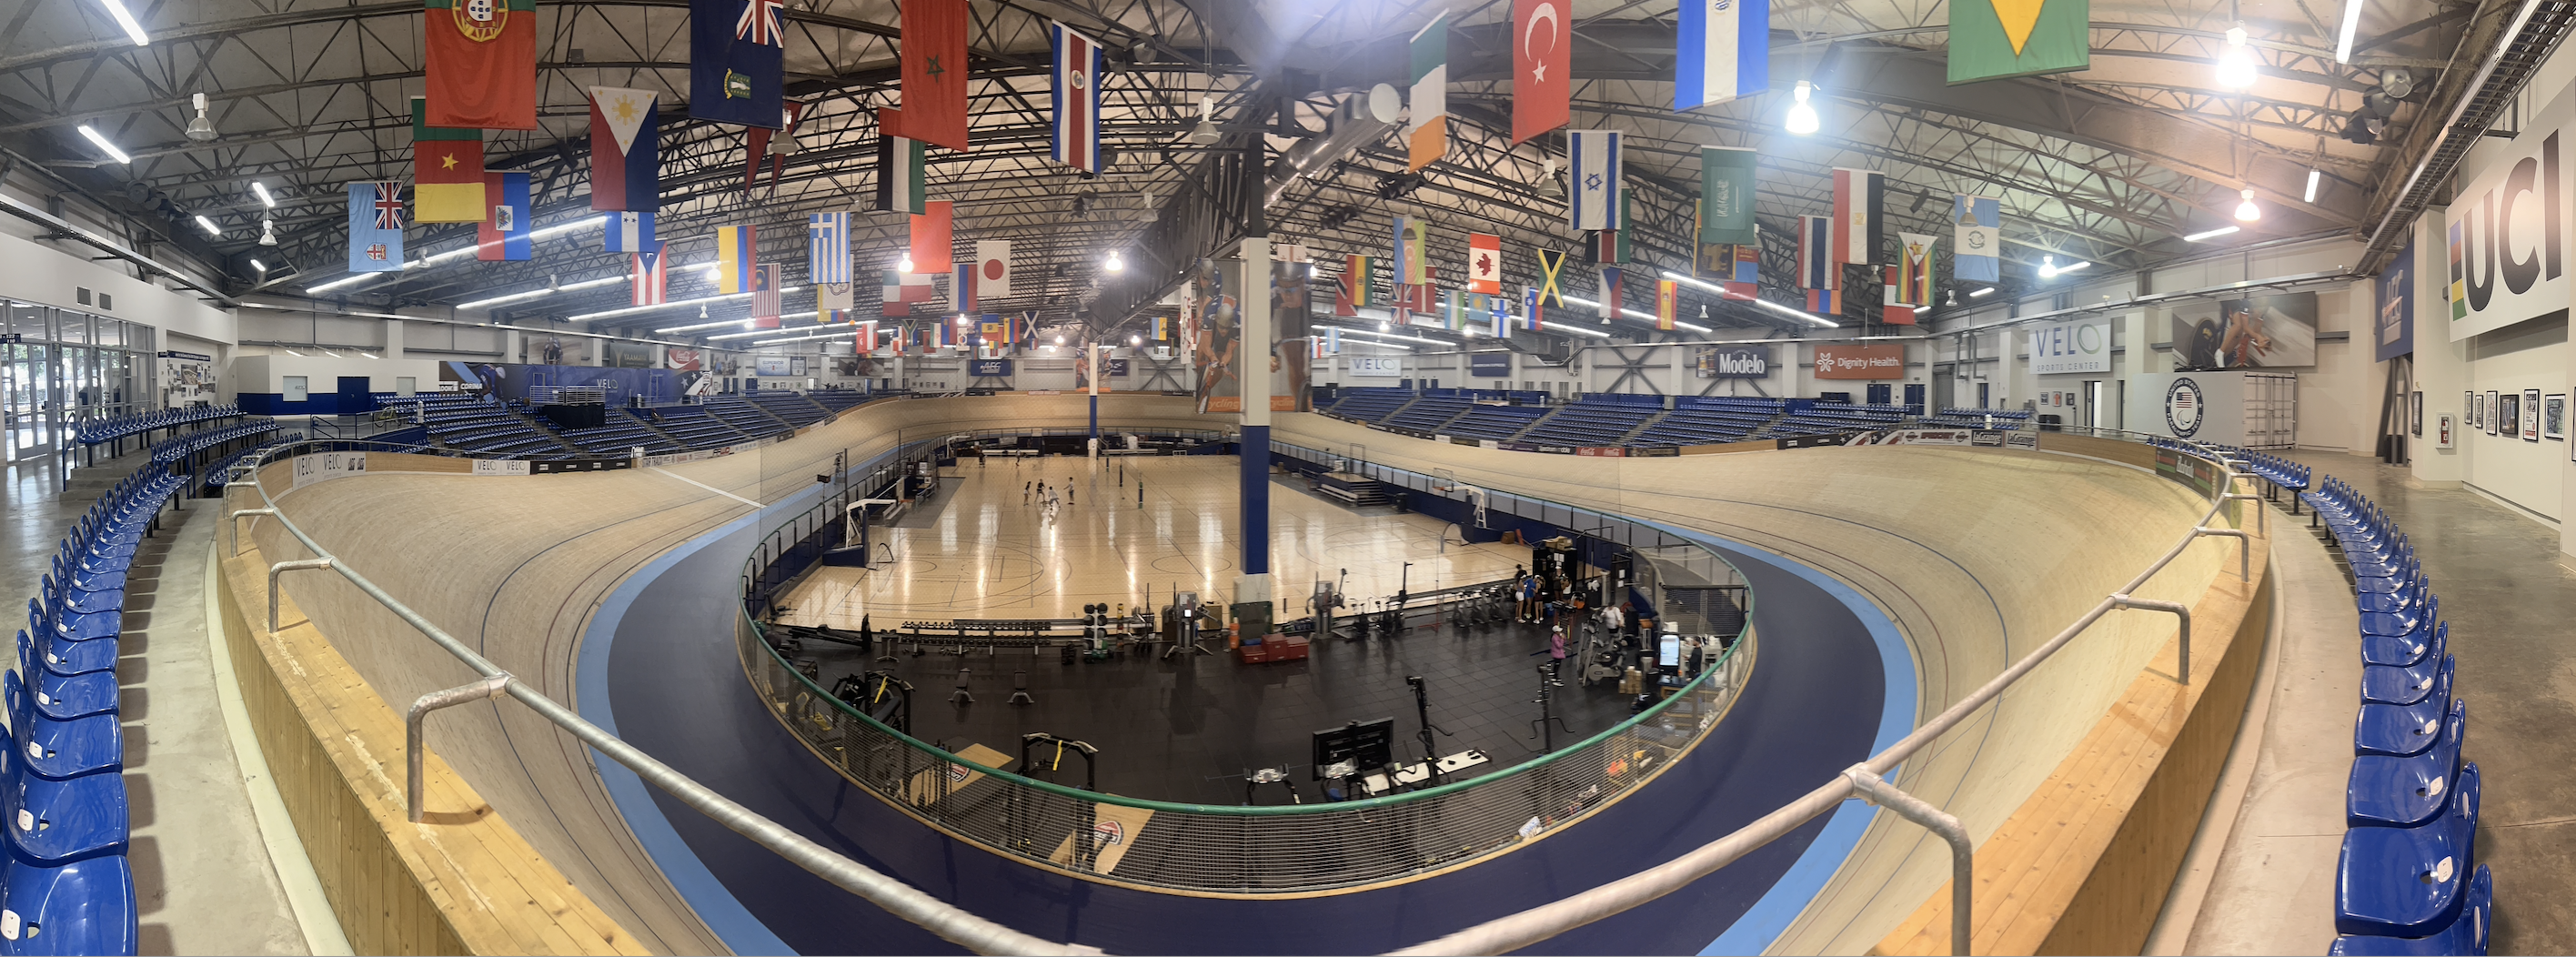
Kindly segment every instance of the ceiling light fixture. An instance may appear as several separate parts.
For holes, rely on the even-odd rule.
[[[2308,173],[2302,202],[2311,204],[2315,202],[2321,179],[2321,170],[2313,168]]]
[[[78,126],[78,131],[97,147],[120,164],[131,164],[131,158],[92,127],[86,124]]]
[[[2340,64],[2349,63],[2355,41],[2358,23],[2363,5],[2363,0],[2346,0],[2339,31],[2335,55],[2335,61]]]
[[[1203,146],[1216,144],[1222,140],[1222,133],[1213,121],[1214,99],[1213,95],[1203,95],[1200,102],[1201,120],[1189,135],[1190,142]]]
[[[1982,297],[1993,293],[1997,290],[1993,287],[1988,287],[1973,291],[1969,294],[1971,299]]]
[[[198,142],[211,142],[219,137],[207,114],[209,100],[204,93],[200,92],[193,94],[193,106],[196,114],[185,127],[184,134],[188,140]]]
[[[261,234],[257,244],[264,246],[274,246],[279,245],[274,232],[273,220],[263,218],[261,225]]]
[[[2220,53],[2215,65],[2218,86],[2231,89],[2244,89],[2253,85],[2257,78],[2257,63],[2254,53],[2247,45],[2247,33],[2241,21],[2226,33],[2227,45]]]
[[[267,208],[275,208],[277,203],[270,192],[261,181],[253,181],[251,185],[254,193]]]
[[[1763,299],[1749,300],[1758,306],[1792,316],[1805,321],[1825,327],[1838,328],[1840,324],[1817,315],[1785,306]]]
[[[2182,236],[2185,241],[2198,242],[2239,232],[2242,228],[2233,224]]]
[[[1105,271],[1111,273],[1118,273],[1123,271],[1125,265],[1119,253],[1113,249],[1108,255],[1102,267]]]
[[[120,0],[103,0],[104,5],[114,20],[126,33],[136,46],[147,46],[149,42],[148,34]]]
[[[1809,135],[1820,129],[1820,120],[1817,111],[1810,102],[1813,86],[1810,81],[1800,80],[1794,89],[1795,101],[1788,111],[1785,120],[1785,130],[1796,135]]]
[[[2053,260],[2053,255],[2044,255],[2042,264],[2037,273],[2043,278],[2054,278],[2059,271]]]
[[[381,273],[367,272],[369,273],[355,273],[337,280],[317,285],[307,287],[306,292],[310,294],[316,294],[358,283],[384,275]]]
[[[2242,202],[2236,207],[2234,214],[2237,219],[2244,222],[2253,222],[2259,220],[2261,216],[2261,211],[2254,200],[2254,191],[2251,187],[2241,191]]]
[[[898,273],[909,274],[914,272],[915,266],[914,260],[907,254],[896,263]]]
[[[195,222],[206,231],[210,237],[221,237],[221,230],[216,224],[203,214],[194,215]]]
[[[253,257],[248,260],[250,265],[256,270],[262,273],[268,272],[268,268],[259,258]]]

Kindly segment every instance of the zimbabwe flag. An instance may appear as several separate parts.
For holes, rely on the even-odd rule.
[[[427,106],[424,98],[412,98],[415,146],[414,222],[482,222],[491,213],[486,202],[481,129],[438,128],[427,123]]]
[[[490,129],[536,129],[534,0],[425,0],[426,86],[429,124],[436,127]]]

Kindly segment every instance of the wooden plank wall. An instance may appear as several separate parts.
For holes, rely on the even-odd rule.
[[[365,954],[639,954],[647,952],[539,855],[433,752],[426,761],[428,820],[413,825],[405,808],[404,723],[287,598],[282,600],[277,634],[266,631],[266,564],[259,551],[245,539],[242,556],[219,556],[223,585],[216,589],[223,632],[251,722],[301,841],[353,950]]]
[[[2195,548],[2225,548],[2231,555],[2194,609],[2192,683],[2177,683],[2178,642],[2168,642],[2041,787],[1998,830],[1976,846],[1971,952],[1982,954],[2135,954],[2142,950],[2205,809],[2244,714],[2270,621],[2273,582],[2266,563],[2269,540],[2257,534],[2252,545],[2251,582],[2239,583],[2234,541],[2209,538]],[[1946,883],[1870,952],[1880,954],[1947,954],[1950,946],[1950,884]],[[2073,443],[2119,445],[2089,438],[2050,436]],[[2112,458],[2088,449],[2065,448],[2081,454]],[[2169,614],[2131,610],[2117,615]]]

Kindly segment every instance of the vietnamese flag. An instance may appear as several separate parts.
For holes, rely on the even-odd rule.
[[[433,127],[427,123],[427,107],[424,98],[412,98],[415,159],[414,222],[482,222],[490,213],[485,199],[482,130]]]
[[[534,0],[425,0],[426,86],[429,124],[436,127],[491,129],[536,129]]]

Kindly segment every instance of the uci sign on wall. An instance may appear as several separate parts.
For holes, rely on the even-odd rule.
[[[2566,259],[2571,212],[2576,192],[2565,180],[2561,152],[2562,136],[2576,119],[2576,87],[2561,91],[2523,125],[2523,135],[2489,148],[2502,147],[2475,180],[2459,189],[2443,220],[2445,251],[2443,286],[2451,339],[2455,341],[2535,318],[2567,312],[2570,292]]]
[[[2031,372],[2040,375],[2075,373],[2108,373],[2111,369],[2111,328],[2108,320],[2071,322],[2038,327],[2031,330],[2030,343]]]

